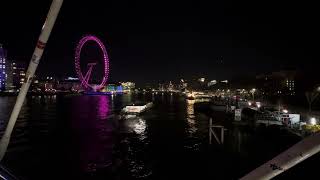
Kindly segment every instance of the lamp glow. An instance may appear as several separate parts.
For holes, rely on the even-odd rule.
[[[312,125],[316,125],[317,121],[316,122],[316,118],[312,117],[311,119],[310,117],[310,124]]]

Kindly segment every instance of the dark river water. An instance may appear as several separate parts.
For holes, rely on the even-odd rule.
[[[195,111],[193,107],[194,101],[189,101],[176,94],[126,94],[110,96],[88,96],[72,95],[62,96],[28,97],[19,116],[9,148],[2,164],[21,179],[237,179],[300,140],[281,129],[264,129],[259,131],[243,127],[232,126],[226,132],[225,144],[221,147],[214,142],[212,146],[208,144],[208,117]],[[154,101],[153,108],[136,118],[121,121],[118,115],[121,108],[133,102],[149,102]],[[2,134],[7,120],[15,101],[15,97],[0,97],[0,122]],[[223,114],[217,114],[215,118],[225,118]],[[281,177],[278,179],[286,179],[286,175]]]

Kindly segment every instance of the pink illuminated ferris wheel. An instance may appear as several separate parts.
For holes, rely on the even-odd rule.
[[[79,42],[76,48],[75,55],[75,69],[80,81],[83,88],[88,90],[88,89],[96,91],[97,90],[101,89],[106,83],[108,78],[109,72],[109,61],[107,52],[105,47],[101,41],[95,36],[91,35],[90,35],[83,37]],[[91,78],[92,71],[94,67],[98,63],[89,63],[87,64],[88,68],[87,72],[83,73],[82,73],[80,64],[81,52],[81,51],[83,47],[88,41],[92,41],[98,44],[103,54],[103,62],[104,68],[103,77],[101,83],[97,85],[91,84],[89,82]]]

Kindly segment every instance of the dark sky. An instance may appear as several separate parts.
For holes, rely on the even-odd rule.
[[[316,5],[306,1],[221,1],[203,1],[197,0],[191,1],[157,0],[103,0],[77,1],[65,0],[58,18],[46,48],[37,73],[45,75],[74,75],[74,50],[78,41],[86,34],[95,34],[104,42],[108,50],[111,68],[111,80],[131,80],[139,83],[154,82],[161,80],[172,80],[204,76],[210,79],[219,79],[232,78],[242,75],[254,75],[258,73],[287,68],[297,68],[301,70],[312,70],[316,68],[311,64],[319,59],[317,44],[319,31]],[[29,61],[51,2],[46,0],[38,1],[19,1],[11,0],[0,3],[0,41],[8,51],[9,59]]]

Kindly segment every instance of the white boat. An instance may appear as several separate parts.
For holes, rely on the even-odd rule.
[[[144,104],[134,104],[125,106],[122,110],[122,113],[127,114],[136,115],[141,113],[145,111],[153,106],[153,103],[151,102],[148,103],[143,105]]]

